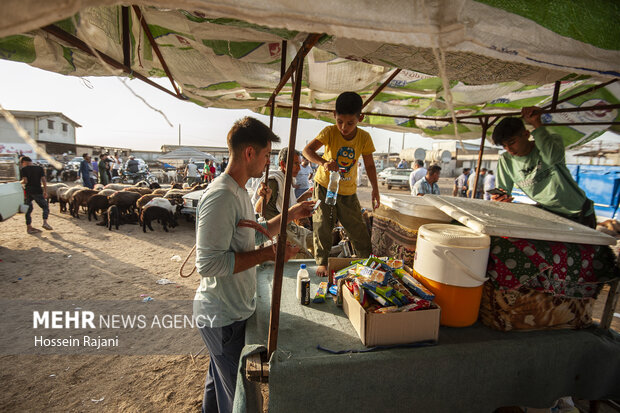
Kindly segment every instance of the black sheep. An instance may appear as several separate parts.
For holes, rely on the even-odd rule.
[[[119,228],[120,221],[121,217],[119,210],[119,208],[115,205],[111,205],[107,210],[107,222],[108,228],[111,232],[112,226],[114,224],[117,231]]]
[[[96,221],[97,219],[97,211],[100,211],[102,213],[107,210],[109,206],[108,197],[100,194],[96,194],[89,199],[87,203],[88,209],[88,220],[90,221],[92,215]]]
[[[141,219],[143,228],[143,232],[146,232],[147,225],[151,231],[155,231],[154,230],[151,225],[152,220],[157,220],[162,223],[164,231],[168,232],[167,226],[169,225],[172,228],[177,226],[177,223],[171,211],[165,208],[154,206],[150,206],[142,210]]]

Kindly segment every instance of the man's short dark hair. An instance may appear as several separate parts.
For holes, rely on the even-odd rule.
[[[287,163],[288,155],[288,147],[285,147],[280,150],[278,157],[278,163],[282,163],[282,161],[285,165]],[[298,156],[301,156],[301,153],[297,150],[295,150],[295,154]]]
[[[238,153],[243,150],[248,146],[251,146],[258,150],[263,149],[267,146],[269,142],[280,142],[280,138],[271,131],[266,125],[254,118],[250,117],[245,117],[236,121],[227,136],[227,143],[230,154]]]
[[[83,153],[82,157],[84,158],[90,155],[87,153]]]
[[[27,156],[23,156],[20,160],[20,162],[32,162],[32,159],[31,158]]]
[[[481,172],[485,172],[486,173],[488,171],[487,168],[483,168],[482,167]]]
[[[346,115],[360,115],[361,113],[363,103],[360,95],[354,92],[344,92],[337,97],[335,109],[336,113]]]
[[[422,160],[416,160],[415,163],[417,166],[422,167],[424,166],[424,161]]]
[[[470,171],[470,168],[463,168],[463,174],[464,174]]]
[[[431,175],[435,174],[440,172],[442,168],[438,165],[434,164],[432,165],[430,165],[428,169],[428,174]]]
[[[512,117],[508,117],[501,120],[495,127],[492,135],[492,139],[495,145],[502,146],[505,142],[521,133],[525,128],[523,121],[519,118]]]

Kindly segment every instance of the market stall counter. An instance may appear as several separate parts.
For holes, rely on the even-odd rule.
[[[296,274],[300,264],[305,263],[311,276],[311,293],[313,298],[321,279],[315,276],[315,264],[308,260],[294,260],[285,264],[283,281],[278,346],[270,361],[269,378],[269,412],[311,412],[324,411],[357,412],[389,410],[431,412],[490,412],[501,406],[549,407],[559,397],[570,395],[584,400],[620,399],[620,335],[612,331],[599,329],[516,332],[498,332],[485,327],[478,322],[469,328],[440,327],[438,343],[411,347],[388,348],[371,351],[364,346],[344,312],[331,298],[320,304],[301,305],[295,296]],[[266,348],[274,266],[266,263],[258,268],[257,312],[247,322],[246,343],[242,358]],[[259,384],[246,380],[242,361],[235,401],[235,411],[261,411]]]

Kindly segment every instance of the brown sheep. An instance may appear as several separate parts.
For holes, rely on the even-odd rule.
[[[156,189],[151,193],[159,196],[163,196],[162,197],[167,193],[169,189],[165,188],[159,188],[157,189]]]
[[[161,195],[151,194],[146,194],[141,197],[137,200],[136,205],[137,208],[139,213],[146,204],[152,200],[152,199],[161,197]]]
[[[64,190],[64,188],[60,188],[57,193],[58,195],[58,199],[60,206],[60,212],[66,212],[67,210],[66,204],[70,202],[71,198],[75,192],[84,189],[89,189],[82,186],[74,186]]]
[[[86,207],[87,203],[90,198],[98,193],[98,191],[89,189],[82,189],[77,191],[71,196],[70,201],[70,212],[72,216],[79,219],[79,210],[80,206]]]
[[[142,196],[138,193],[129,191],[119,191],[114,194],[109,196],[108,199],[110,205],[117,205],[120,212],[134,212],[136,205],[136,201]]]
[[[123,191],[127,191],[139,193],[141,195],[151,194],[152,192],[152,190],[150,188],[146,187],[127,187],[129,188],[124,188]]]
[[[97,211],[99,211],[103,214],[108,209],[109,205],[108,197],[100,193],[95,195],[94,195],[89,199],[87,203],[88,209],[88,220],[90,221],[92,216],[94,216],[94,219],[97,220]]]
[[[187,190],[171,189],[165,194],[164,198],[168,199],[172,204],[177,205],[183,205],[183,196],[191,191]]]
[[[110,196],[118,191],[111,189],[105,189],[99,192],[100,195]]]

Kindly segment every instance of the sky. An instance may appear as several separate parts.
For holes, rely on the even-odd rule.
[[[226,146],[226,135],[234,121],[245,116],[254,116],[268,125],[270,117],[257,114],[248,110],[237,110],[200,107],[193,103],[179,100],[137,79],[126,81],[133,91],[166,115],[172,125],[171,127],[161,114],[150,108],[130,92],[117,77],[88,77],[84,78],[62,75],[29,66],[23,63],[0,60],[0,105],[8,110],[47,111],[62,113],[82,126],[76,132],[77,143],[95,145],[106,145],[141,150],[159,150],[162,144],[178,144],[179,124],[181,125],[181,141],[182,145]],[[371,133],[377,152],[387,152],[391,140],[391,152],[399,153],[403,145],[403,134],[369,127],[364,129]],[[299,119],[296,148],[300,150],[326,126],[327,122]],[[427,149],[432,149],[432,139],[407,132],[404,136],[404,148],[421,147]],[[274,118],[274,131],[286,145],[289,139],[290,118]],[[170,82],[166,78],[154,80],[167,88],[171,88]]]

